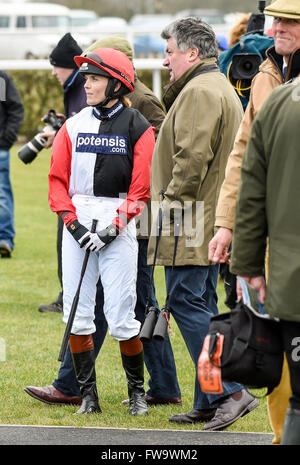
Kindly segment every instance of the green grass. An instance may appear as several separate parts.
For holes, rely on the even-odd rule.
[[[6,361],[0,361],[0,424],[61,425],[133,428],[172,429],[186,429],[201,430],[204,425],[182,426],[169,423],[168,418],[173,414],[191,410],[193,399],[194,368],[179,331],[172,318],[171,325],[175,333],[171,337],[182,395],[183,405],[151,408],[148,417],[129,417],[127,407],[121,405],[121,401],[127,397],[125,376],[121,364],[118,343],[108,335],[97,361],[97,381],[101,407],[103,411],[102,415],[72,415],[77,409],[73,406],[52,406],[38,402],[26,394],[23,390],[26,385],[46,386],[56,378],[59,367],[58,354],[65,327],[60,314],[38,312],[38,304],[48,303],[56,298],[59,289],[56,268],[56,233],[57,217],[49,210],[47,198],[48,182],[47,178],[50,159],[50,151],[43,150],[31,165],[24,165],[17,156],[17,149],[13,148],[11,155],[11,175],[14,192],[16,232],[15,250],[11,259],[0,260],[0,293],[1,297],[0,310],[0,337],[5,341],[6,351]],[[262,399],[258,408],[228,428],[228,431],[271,432],[267,412],[266,399]],[[155,278],[158,300],[163,303],[165,295],[165,287],[162,268],[157,268]],[[225,311],[223,284],[219,283],[218,289],[220,306],[220,311]]]

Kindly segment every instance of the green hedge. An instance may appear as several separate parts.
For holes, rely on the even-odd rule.
[[[54,109],[58,113],[64,113],[63,100],[63,91],[61,86],[57,79],[51,73],[51,71],[43,70],[34,71],[30,70],[19,70],[17,71],[9,71],[9,73],[14,79],[15,83],[23,102],[25,110],[24,122],[20,130],[19,135],[21,139],[29,140],[44,127],[41,118],[50,109]],[[152,72],[142,70],[137,73],[139,77],[148,87],[152,88]],[[162,87],[164,87],[168,81],[169,77],[169,73],[162,70]]]

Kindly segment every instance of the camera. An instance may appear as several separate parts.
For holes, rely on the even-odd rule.
[[[18,155],[21,160],[26,164],[31,163],[35,159],[38,154],[45,146],[47,142],[47,138],[41,137],[41,133],[39,133],[35,136],[19,150]],[[47,133],[53,132],[53,130],[58,131],[62,126],[64,122],[64,117],[59,116],[58,117],[54,109],[50,109],[47,114],[43,116],[42,120],[46,125],[42,132]]]
[[[259,67],[263,60],[261,55],[254,53],[247,53],[245,46],[241,39],[240,44],[242,51],[242,53],[235,54],[232,59],[229,77],[234,81],[247,81],[243,82],[244,86],[239,86],[248,88],[250,85],[252,80],[259,70]],[[265,7],[266,1],[262,0],[259,0],[258,5],[260,13],[253,13],[249,19],[245,36],[252,34],[258,34],[263,35],[264,33],[265,17],[263,12]]]
[[[237,54],[233,56],[232,60],[231,75],[234,80],[252,80],[259,70],[259,67],[263,60],[260,55],[252,53],[245,53],[241,54]]]

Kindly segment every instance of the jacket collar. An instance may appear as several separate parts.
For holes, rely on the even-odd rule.
[[[286,78],[286,82],[292,79],[295,79],[300,73],[300,49],[298,49],[289,56],[288,64],[288,68]],[[269,48],[266,52],[267,57],[274,63],[280,73],[281,77],[282,75],[283,59],[282,55],[280,55],[276,52],[275,47],[274,45],[273,47]]]
[[[168,111],[181,91],[185,86],[194,76],[200,68],[217,63],[217,58],[208,58],[194,65],[190,68],[177,80],[173,83],[165,87],[165,93],[163,96],[163,101],[165,105],[167,111]]]
[[[98,119],[102,121],[107,121],[112,119],[119,115],[124,109],[125,107],[123,103],[119,100],[112,107],[106,108],[99,106],[100,107],[97,106],[93,107],[93,115]]]
[[[79,73],[79,69],[75,70],[73,72],[68,78],[65,82],[63,86],[64,90],[71,86],[75,80],[77,76]]]

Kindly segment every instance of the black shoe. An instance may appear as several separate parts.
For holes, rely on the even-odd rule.
[[[10,245],[5,241],[0,241],[0,256],[3,258],[9,258],[11,257],[12,249]]]
[[[54,302],[50,304],[40,304],[38,308],[39,312],[43,312],[43,313],[47,312],[62,313],[63,313],[63,308],[61,304],[57,302]]]
[[[215,407],[211,409],[194,409],[184,414],[177,414],[170,417],[169,421],[172,422],[179,424],[192,424],[200,422],[205,422],[211,420],[214,416],[216,412],[216,411]]]

